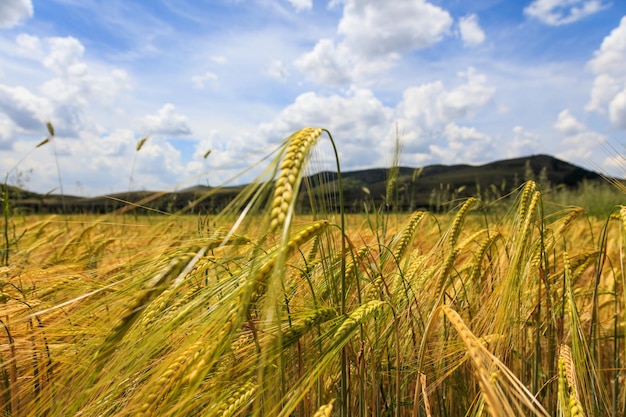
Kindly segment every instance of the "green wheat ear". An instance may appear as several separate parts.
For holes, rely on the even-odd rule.
[[[148,139],[148,137],[147,136],[142,138],[137,142],[136,149],[137,152],[141,150],[141,149],[145,144]]]
[[[50,137],[46,137],[36,145],[36,148],[39,148],[50,142]]]
[[[46,122],[46,127],[50,135],[51,136],[55,136],[55,134],[53,126],[51,122],[49,121]]]

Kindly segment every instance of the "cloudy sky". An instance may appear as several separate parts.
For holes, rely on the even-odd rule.
[[[65,193],[91,195],[135,189],[171,189],[199,183],[217,185],[269,154],[289,133],[309,125],[328,128],[336,139],[343,170],[389,166],[396,135],[403,141],[401,164],[416,167],[436,163],[481,163],[544,152],[597,171],[625,175],[619,154],[626,154],[626,3],[622,0],[97,0],[1,0],[0,5],[0,168],[11,180],[43,193],[59,187],[59,173]],[[46,135],[45,121],[52,121],[57,135],[51,143],[35,148]],[[138,153],[135,146],[144,135],[149,138]]]

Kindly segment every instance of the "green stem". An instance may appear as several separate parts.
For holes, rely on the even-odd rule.
[[[337,166],[339,193],[340,218],[342,238],[341,259],[341,302],[340,315],[346,315],[346,298],[347,294],[346,281],[346,264],[345,260],[347,239],[345,225],[343,188],[340,164],[337,148],[331,134],[327,129],[322,130],[328,134],[332,146],[336,161]],[[341,352],[341,417],[348,417],[348,394],[347,387],[348,373],[347,350],[344,345]]]

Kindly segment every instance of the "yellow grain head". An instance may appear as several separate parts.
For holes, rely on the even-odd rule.
[[[476,202],[476,198],[472,197],[465,202],[457,214],[455,218],[450,232],[449,239],[450,247],[453,249],[460,233],[461,227],[466,216],[469,210]]]
[[[330,417],[332,413],[333,407],[335,400],[333,399],[328,403],[324,405],[323,405],[317,410],[313,416],[314,417]]]
[[[271,207],[271,213],[270,228],[272,232],[277,230],[284,225],[289,210],[296,198],[303,170],[308,158],[310,150],[322,132],[322,129],[307,127],[291,135],[289,139],[287,150],[280,166],[280,172],[276,182]]]

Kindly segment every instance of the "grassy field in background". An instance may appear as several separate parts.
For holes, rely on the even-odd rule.
[[[325,138],[321,129],[303,129],[287,139],[267,173],[278,181],[259,181],[248,187],[234,203],[217,216],[164,215],[48,216],[5,216],[4,225],[3,265],[0,269],[0,415],[165,416],[528,416],[626,415],[626,344],[624,340],[626,305],[624,258],[626,207],[616,206],[604,215],[591,215],[575,202],[556,201],[531,180],[504,201],[487,202],[472,198],[451,202],[449,214],[395,213],[382,204],[366,205],[362,214],[345,215],[325,210],[339,202],[326,200],[323,193],[310,193],[310,214],[301,217],[295,210],[297,192],[312,148]],[[388,193],[394,193],[392,174]]]

